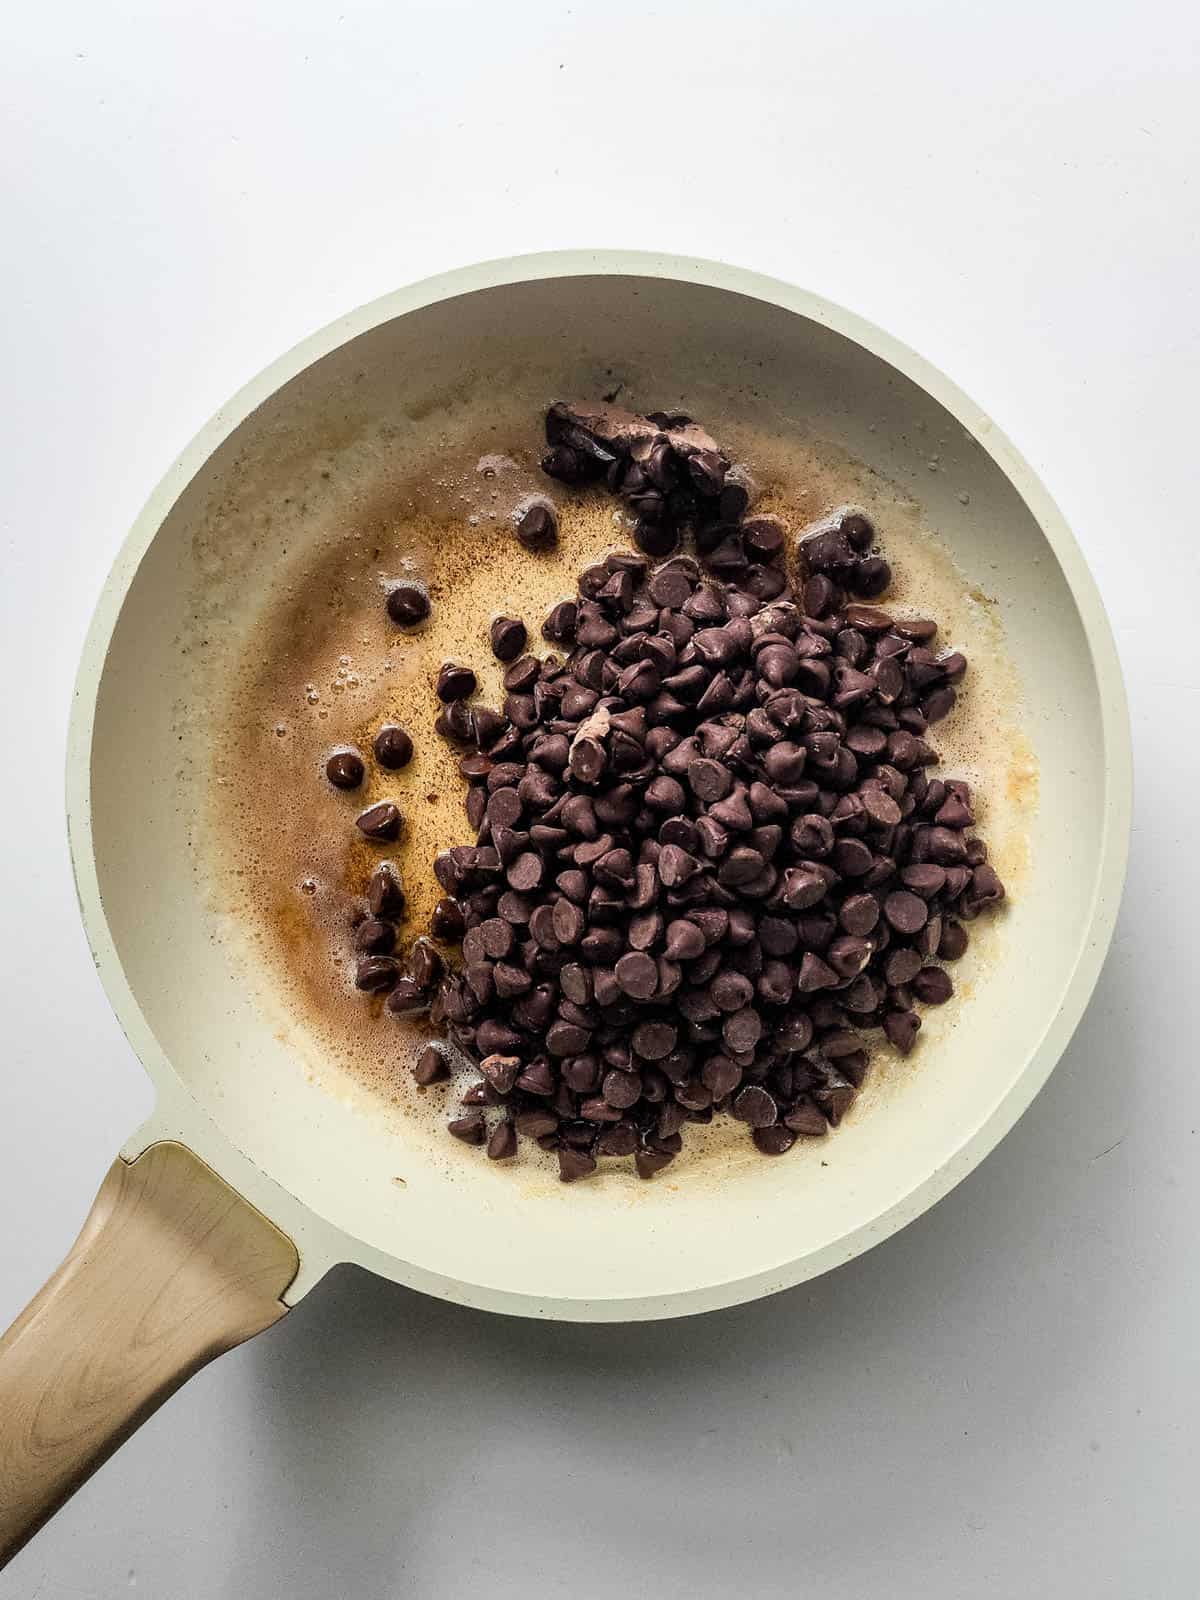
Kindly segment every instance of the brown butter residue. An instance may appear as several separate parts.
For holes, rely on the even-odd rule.
[[[440,891],[431,869],[435,854],[469,838],[457,752],[436,735],[434,680],[442,660],[462,660],[476,669],[482,703],[500,705],[502,669],[488,648],[488,623],[500,611],[526,620],[532,650],[550,652],[538,630],[549,605],[573,592],[576,572],[614,548],[629,547],[631,531],[614,499],[601,491],[569,492],[541,477],[530,447],[479,454],[469,443],[444,443],[425,471],[353,497],[350,508],[312,509],[304,534],[278,565],[252,627],[222,651],[211,739],[211,804],[203,833],[230,947],[265,1006],[280,1015],[310,1070],[331,1088],[448,1144],[442,1125],[457,1096],[453,1087],[416,1091],[408,1067],[430,1031],[421,1019],[399,1023],[353,989],[349,926],[372,868],[381,858],[395,861],[409,897],[402,941],[424,931]],[[966,775],[977,789],[979,826],[1012,892],[1029,866],[1025,820],[1036,797],[1037,766],[1021,727],[1020,692],[992,604],[970,587],[921,520],[920,507],[873,472],[832,448],[728,431],[722,436],[767,487],[758,509],[779,513],[796,532],[847,503],[863,507],[874,520],[897,579],[884,603],[900,614],[936,616],[941,646],[963,648],[972,663],[959,706],[932,734],[945,772]],[[559,550],[533,557],[514,541],[513,514],[529,496],[549,493],[560,509]],[[692,1127],[675,1174],[707,1155],[761,1160],[738,1125],[717,1118],[710,1128]],[[383,603],[391,584],[414,576],[428,583],[433,614],[418,630],[396,629]],[[381,848],[363,841],[352,823],[360,810],[384,798],[396,801],[407,819],[398,844]],[[398,722],[411,734],[416,752],[408,767],[392,773],[375,766],[370,741],[384,722]],[[332,789],[321,770],[332,747],[354,744],[367,759],[367,779],[357,792]],[[955,977],[976,977],[1003,928],[979,922]],[[875,1045],[865,1108],[898,1076],[891,1050]],[[900,1074],[919,1067],[920,1049]]]

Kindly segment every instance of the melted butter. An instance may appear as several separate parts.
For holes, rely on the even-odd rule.
[[[431,1031],[422,1018],[396,1023],[377,998],[355,992],[349,928],[371,870],[381,858],[397,864],[409,899],[401,941],[423,931],[440,891],[432,872],[432,858],[451,844],[470,841],[456,752],[434,732],[436,670],[445,659],[466,662],[478,673],[482,703],[500,705],[502,668],[491,655],[487,627],[499,612],[525,619],[532,649],[548,654],[539,626],[551,604],[574,593],[576,572],[615,548],[629,548],[631,530],[613,497],[599,490],[569,491],[541,476],[529,433],[487,439],[464,418],[457,437],[441,436],[422,469],[398,481],[372,446],[351,489],[292,505],[280,520],[294,531],[281,544],[268,512],[240,528],[239,565],[232,569],[220,519],[197,541],[196,562],[208,585],[192,648],[201,666],[195,705],[208,708],[200,734],[210,771],[198,859],[230,955],[310,1077],[371,1115],[395,1120],[449,1163],[469,1157],[444,1132],[463,1085],[416,1089],[408,1069]],[[749,464],[764,492],[755,510],[777,513],[797,533],[851,504],[874,520],[896,581],[881,603],[899,615],[935,617],[940,625],[937,647],[963,649],[971,665],[953,714],[931,731],[943,775],[963,775],[973,784],[980,830],[1012,895],[1028,869],[1027,815],[1037,793],[1037,765],[1021,726],[1021,696],[993,602],[960,573],[910,497],[836,448],[718,427],[706,418],[728,449]],[[739,1124],[720,1118],[685,1129],[685,1149],[661,1184],[761,1159]],[[954,970],[959,994],[942,1015],[960,1013],[1003,940],[1003,917],[973,923],[971,949]],[[550,495],[560,511],[558,551],[535,557],[515,542],[513,518],[532,495]],[[864,1115],[921,1063],[921,1049],[904,1062],[880,1039],[855,1115]],[[397,629],[386,615],[384,597],[396,580],[415,577],[429,585],[432,617],[416,630]],[[394,799],[406,818],[400,841],[381,848],[363,841],[353,823],[361,808]],[[414,739],[414,760],[398,773],[377,768],[369,746],[384,722],[398,722]],[[331,788],[322,770],[332,748],[355,745],[367,759],[367,781],[350,794]],[[263,595],[220,635],[214,580],[247,583]],[[522,1140],[518,1162],[532,1179],[551,1160]],[[613,1180],[638,1185],[627,1162],[601,1163]],[[260,543],[275,551],[267,571],[255,559]]]

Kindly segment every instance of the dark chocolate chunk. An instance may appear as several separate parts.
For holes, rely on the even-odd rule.
[[[444,704],[465,699],[475,692],[477,685],[476,675],[471,668],[451,662],[445,662],[440,668],[437,679],[436,690],[438,697]]]
[[[397,806],[391,802],[381,802],[366,809],[356,819],[356,825],[364,837],[374,842],[392,842],[399,837],[403,821],[402,814]]]
[[[558,537],[558,518],[553,506],[546,501],[535,501],[522,511],[516,522],[516,536],[524,547],[534,553],[544,553],[556,547]]]
[[[491,622],[489,633],[491,648],[496,658],[505,663],[512,663],[525,650],[528,636],[524,622],[518,619],[500,615]]]
[[[329,756],[325,766],[326,777],[333,786],[346,791],[359,787],[365,775],[365,765],[361,756],[355,749],[337,750]]]
[[[390,770],[400,769],[408,765],[413,755],[413,743],[408,733],[398,725],[389,724],[382,727],[377,733],[373,742],[373,752],[379,765]]]
[[[403,583],[392,589],[387,596],[386,609],[393,622],[402,626],[414,626],[429,617],[431,608],[429,595],[423,587],[410,583]]]

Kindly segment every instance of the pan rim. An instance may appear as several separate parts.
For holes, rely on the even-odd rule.
[[[1132,751],[1126,694],[1109,621],[1081,549],[1044,484],[1005,433],[940,370],[876,325],[819,295],[737,265],[650,251],[574,249],[498,259],[454,269],[386,294],[334,320],[290,349],[249,380],[192,438],[155,486],[119,549],[90,622],[74,687],[67,739],[66,793],[69,849],[85,932],[102,985],[125,1033],[164,1102],[196,1132],[194,1148],[278,1222],[299,1234],[306,1260],[293,1299],[336,1262],[351,1261],[442,1298],[507,1313],[590,1321],[667,1317],[732,1305],[800,1283],[858,1255],[906,1225],[944,1196],[998,1144],[1042,1088],[1071,1038],[1095,985],[1114,930],[1128,856],[1132,807]],[[284,1188],[219,1129],[159,1045],[129,982],[103,906],[95,858],[90,798],[95,716],[107,655],[127,592],[148,550],[175,502],[203,464],[258,406],[304,369],[351,339],[410,312],[474,291],[546,279],[591,275],[643,277],[693,283],[758,299],[814,321],[853,341],[912,381],[948,411],[976,440],[1022,498],[1059,563],[1083,628],[1098,689],[1105,775],[1099,847],[1085,932],[1059,1003],[1015,1081],[965,1134],[950,1156],[881,1214],[813,1251],[770,1269],[655,1296],[546,1297],[436,1274],[357,1239]]]

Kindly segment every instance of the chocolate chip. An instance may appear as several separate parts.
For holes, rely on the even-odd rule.
[[[381,955],[367,955],[358,962],[355,973],[355,987],[362,991],[374,993],[392,989],[401,975],[398,963],[389,957]]]
[[[885,978],[889,986],[898,987],[909,984],[920,970],[922,963],[920,955],[912,949],[898,948],[889,952],[885,961],[883,970]]]
[[[649,1179],[655,1176],[671,1163],[674,1158],[673,1153],[654,1149],[649,1148],[636,1151],[634,1158],[635,1169],[639,1178]]]
[[[448,1122],[448,1131],[456,1138],[470,1145],[483,1145],[487,1136],[486,1121],[480,1112],[471,1112],[464,1116]]]
[[[892,571],[888,562],[879,556],[868,556],[857,562],[848,578],[848,586],[857,594],[866,599],[876,598],[884,594],[891,585]]]
[[[767,1128],[776,1123],[778,1116],[778,1106],[768,1091],[757,1085],[747,1085],[738,1092],[733,1101],[731,1111],[733,1116],[753,1128]]]
[[[393,866],[387,862],[381,862],[372,873],[367,885],[367,900],[374,917],[395,919],[404,912],[406,897],[399,877]]]
[[[375,842],[390,842],[398,838],[401,830],[403,819],[399,809],[393,802],[381,802],[366,809],[356,819],[356,825],[365,838]]]
[[[478,926],[478,933],[485,954],[493,960],[500,960],[507,956],[513,948],[514,938],[512,925],[498,917],[486,920]]]
[[[362,783],[365,773],[365,765],[359,753],[352,749],[338,750],[330,755],[325,766],[326,777],[333,786],[346,791],[356,788]]]
[[[510,664],[525,650],[528,636],[525,624],[519,619],[499,615],[491,623],[489,633],[492,652],[499,661]]]
[[[448,1080],[451,1076],[450,1067],[443,1052],[432,1044],[424,1047],[418,1056],[413,1066],[413,1076],[419,1087],[427,1087],[439,1082]]]
[[[511,1092],[521,1071],[521,1062],[519,1057],[493,1054],[480,1061],[479,1068],[485,1079],[499,1095],[506,1095]]]
[[[959,832],[944,826],[936,826],[929,829],[924,838],[924,846],[926,858],[946,867],[955,866],[966,862],[967,856],[966,846]]]
[[[445,704],[465,699],[475,692],[478,683],[474,671],[468,667],[445,661],[440,669],[437,677],[436,690],[439,699]]]
[[[382,727],[377,733],[373,742],[373,749],[376,761],[383,767],[390,770],[403,768],[411,761],[413,753],[413,743],[407,732],[398,725],[389,724]]]
[[[625,1072],[614,1069],[604,1075],[602,1082],[602,1093],[604,1101],[610,1106],[620,1110],[627,1109],[636,1105],[642,1095],[643,1081],[639,1074]]]
[[[763,758],[763,765],[768,781],[778,785],[790,785],[799,781],[803,775],[807,758],[804,748],[790,741],[782,740],[768,747]],[[778,738],[778,730],[774,730],[773,738]]]
[[[810,1137],[821,1137],[827,1134],[829,1124],[823,1113],[813,1100],[803,1097],[786,1112],[783,1120],[788,1129],[799,1136]]]
[[[732,788],[733,779],[729,769],[716,761],[700,757],[688,763],[687,780],[692,791],[701,802],[707,805],[722,800]]]
[[[677,919],[669,924],[666,930],[665,954],[670,960],[678,962],[695,960],[705,952],[705,937],[695,922],[684,919]]]
[[[533,553],[544,553],[556,547],[558,537],[558,518],[553,506],[547,502],[536,501],[521,512],[516,524],[516,535],[521,544]]]
[[[634,1153],[637,1148],[637,1134],[633,1125],[625,1120],[605,1129],[598,1136],[595,1147],[595,1153],[599,1156],[628,1156]]]
[[[812,1090],[812,1097],[833,1126],[838,1126],[853,1103],[857,1093],[853,1083],[841,1073],[827,1073],[825,1082]]]
[[[456,943],[462,939],[466,927],[461,906],[457,900],[447,897],[439,900],[436,904],[430,918],[430,930],[436,938],[448,943]]]
[[[893,617],[887,612],[866,604],[851,602],[843,608],[843,618],[847,625],[868,634],[886,633],[893,628]]]
[[[1005,889],[1000,879],[991,866],[984,863],[975,867],[972,874],[971,895],[972,902],[978,907],[999,902],[1005,898]]]
[[[781,1122],[770,1126],[754,1128],[752,1134],[753,1142],[760,1152],[766,1155],[780,1155],[785,1153],[795,1144],[796,1134]]]
[[[807,578],[802,587],[802,601],[805,614],[813,618],[819,619],[825,617],[834,607],[838,592],[834,583],[829,577],[818,573]]]
[[[740,1054],[754,1049],[762,1036],[763,1028],[762,1020],[757,1011],[750,1007],[746,1007],[727,1016],[722,1025],[722,1036],[727,1047],[735,1054]]]
[[[904,688],[904,678],[902,670],[894,656],[878,656],[870,670],[870,674],[875,681],[877,698],[885,706],[891,705],[899,698]]]
[[[557,1132],[559,1120],[555,1114],[543,1108],[536,1108],[517,1113],[514,1121],[517,1132],[523,1136],[533,1139],[538,1139]]]
[[[939,967],[930,965],[922,967],[912,980],[912,988],[916,997],[922,1004],[937,1005],[943,1004],[950,999],[953,993],[953,982],[949,974]]]
[[[713,978],[710,987],[710,994],[715,1005],[723,1012],[730,1013],[738,1011],[747,1006],[753,997],[754,986],[750,978],[730,965],[720,969]],[[693,970],[693,977],[698,976],[699,968]],[[712,960],[720,959],[715,952]]]
[[[765,515],[746,520],[742,526],[743,545],[750,560],[760,563],[771,563],[779,559],[785,543],[785,527],[777,517]]]
[[[884,1031],[891,1043],[905,1055],[911,1053],[916,1041],[917,1033],[921,1025],[920,1018],[913,1010],[895,1010],[886,1012],[883,1021]]]
[[[673,1024],[663,1021],[649,1021],[640,1024],[635,1028],[632,1037],[633,1050],[643,1059],[649,1061],[658,1061],[668,1056],[675,1047],[678,1032]]]
[[[675,548],[679,541],[678,531],[673,523],[649,519],[644,516],[637,523],[634,533],[634,543],[649,556],[657,558],[669,555]]]
[[[491,1160],[502,1161],[514,1158],[517,1150],[517,1136],[513,1123],[506,1120],[496,1124],[488,1140],[486,1153]]]
[[[797,854],[804,857],[822,860],[832,852],[835,841],[833,825],[826,817],[816,813],[807,813],[796,819],[791,828],[791,844]]]
[[[761,679],[772,688],[782,687],[795,681],[800,674],[801,664],[796,651],[788,643],[776,642],[767,644],[756,653],[755,665]]]
[[[603,774],[607,765],[607,753],[599,740],[581,733],[572,743],[570,750],[569,763],[572,773],[583,783],[596,784]]]
[[[563,1146],[557,1151],[560,1170],[560,1179],[564,1182],[574,1182],[595,1172],[597,1165],[595,1158],[586,1151]]]
[[[863,936],[871,933],[878,923],[880,912],[879,902],[870,894],[855,894],[847,897],[840,908],[838,920],[848,934]]]
[[[716,450],[699,449],[687,456],[686,464],[693,483],[701,495],[712,498],[719,495],[724,487],[726,463]]]
[[[800,994],[812,993],[819,990],[836,987],[839,981],[837,972],[811,950],[805,952],[797,979],[797,989]]]
[[[540,1058],[529,1064],[516,1080],[516,1087],[529,1094],[541,1096],[550,1096],[555,1090],[555,1079],[548,1059]]]
[[[903,890],[891,892],[883,902],[884,915],[887,921],[897,932],[910,935],[916,933],[927,921],[928,909],[924,901],[915,894]]]
[[[410,947],[405,960],[405,975],[423,990],[430,991],[441,977],[444,970],[443,959],[434,946],[425,937],[418,937]]]
[[[947,874],[945,869],[933,863],[920,863],[906,867],[902,870],[901,877],[905,887],[927,901],[941,891],[945,886]]]
[[[680,610],[691,597],[695,588],[694,580],[680,565],[673,564],[659,568],[649,580],[648,589],[649,596],[657,606]]]
[[[595,476],[597,471],[597,463],[587,453],[573,449],[566,444],[556,444],[542,457],[541,468],[548,476],[570,484],[582,483]]]
[[[562,601],[553,606],[542,625],[542,635],[550,642],[563,644],[571,642],[575,636],[578,613],[578,608],[573,601]]]
[[[504,688],[511,693],[525,694],[538,682],[541,671],[541,664],[534,656],[522,656],[506,669],[503,679]]]
[[[544,873],[544,869],[541,857],[534,852],[528,851],[519,855],[508,868],[507,880],[512,889],[520,893],[530,892],[541,884]]]
[[[763,856],[749,845],[740,845],[734,847],[722,862],[718,872],[718,882],[727,887],[740,887],[750,884],[761,875],[765,864]]]
[[[960,793],[950,793],[934,813],[935,823],[944,828],[963,829],[974,824],[974,817],[970,806]]]
[[[826,952],[826,962],[841,979],[856,978],[865,968],[874,952],[874,947],[870,941],[859,936],[847,935],[832,940]]]
[[[853,571],[858,560],[856,548],[842,527],[820,531],[805,538],[799,543],[799,556],[808,572],[824,576],[836,582],[844,581]]]
[[[435,721],[435,729],[442,737],[468,744],[474,742],[474,723],[472,711],[465,702],[460,700],[449,703]]]
[[[657,861],[657,873],[664,886],[669,889],[683,885],[699,871],[701,865],[696,858],[677,845],[667,845],[662,848]]]
[[[881,828],[895,827],[901,820],[901,807],[879,784],[865,784],[860,794],[864,811],[872,823]]]
[[[840,529],[857,552],[869,549],[875,538],[875,530],[869,519],[860,512],[845,513],[840,522]]]
[[[399,584],[388,593],[386,608],[393,622],[402,626],[413,626],[425,620],[430,614],[431,607],[428,593],[424,588],[414,584]]]
[[[829,886],[831,878],[822,873],[818,866],[816,864],[788,869],[784,876],[782,888],[782,900],[791,911],[801,911],[813,907],[823,899]]]
[[[874,863],[874,856],[869,847],[861,840],[852,837],[839,840],[835,845],[833,853],[834,862],[838,870],[847,877],[862,878],[870,871]]]
[[[559,1058],[578,1055],[586,1051],[591,1038],[589,1030],[575,1023],[560,1020],[552,1024],[546,1033],[546,1048],[552,1056]]]
[[[552,914],[554,934],[560,946],[569,946],[578,943],[583,933],[585,925],[584,915],[580,908],[569,900],[564,898],[555,904]]]
[[[849,729],[846,736],[846,744],[853,754],[864,760],[878,760],[886,752],[887,740],[886,734],[882,729],[866,724],[860,724]]]
[[[354,932],[353,943],[356,950],[366,954],[389,954],[395,946],[395,929],[392,923],[373,918],[369,918],[358,924]]]

